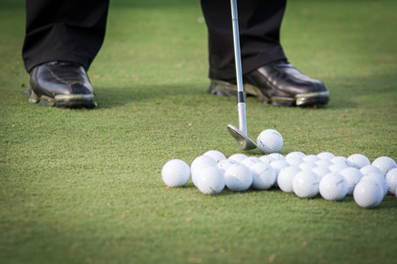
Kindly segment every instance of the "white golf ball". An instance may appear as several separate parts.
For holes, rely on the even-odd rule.
[[[334,164],[329,160],[327,159],[321,159],[315,162],[319,167],[323,166],[328,168],[330,166]]]
[[[222,160],[226,159],[225,155],[221,152],[217,150],[210,150],[206,152],[203,155],[211,157],[218,162],[220,162]]]
[[[257,140],[257,145],[260,150],[264,153],[278,153],[281,149],[283,145],[283,138],[281,134],[276,130],[272,129],[267,129],[263,131],[262,131],[258,137]]]
[[[263,162],[266,163],[270,163],[269,164],[273,161],[274,161],[276,160],[272,157],[268,155],[263,155],[265,156],[261,156],[259,159]]]
[[[282,169],[290,166],[290,164],[285,160],[277,160],[270,163],[270,164],[274,169],[276,172],[276,180],[274,186],[274,187],[278,187],[277,178],[279,173]]]
[[[327,200],[331,200],[333,201],[338,200],[342,200],[347,195],[348,189],[348,184],[346,180],[343,176],[338,173],[329,173],[322,178],[319,185],[319,191],[322,197]]]
[[[286,159],[294,157],[302,158],[306,156],[307,155],[302,152],[296,151],[288,153],[285,157]]]
[[[318,166],[316,163],[308,161],[309,162],[304,162],[297,166],[302,169],[301,170],[305,171],[309,171]]]
[[[165,163],[165,164],[162,169],[161,174],[163,182],[168,186],[173,187],[181,187],[183,186],[189,181],[190,177],[190,169],[188,164],[182,160],[178,159],[172,159]]]
[[[397,166],[396,162],[391,158],[389,157],[383,156],[375,159],[372,163],[372,165],[380,169],[385,176],[391,169],[393,169],[397,167]]]
[[[397,181],[397,168],[394,168],[387,173],[386,177],[386,181],[388,186],[389,192],[395,195],[396,195]]]
[[[383,172],[378,168],[372,165],[368,165],[360,169],[360,172],[365,176],[372,173],[376,173],[384,175],[383,174]]]
[[[365,156],[361,154],[354,154],[350,156],[349,155],[348,159],[353,166],[358,169],[360,169],[368,165],[371,165],[371,163],[369,159]]]
[[[224,188],[225,186],[225,179],[221,170],[217,167],[207,167],[200,171],[196,181],[196,185],[197,187],[202,193],[207,194],[217,194],[221,192]]]
[[[311,170],[314,172],[321,178],[330,173],[331,173],[331,170],[327,169],[329,168],[325,166],[318,166],[316,167],[315,167]]]
[[[293,191],[293,189],[292,182],[296,174],[297,174],[302,171],[298,166],[291,166],[281,169],[280,171],[277,178],[278,187],[284,192],[288,193],[292,193]]]
[[[349,167],[353,166],[352,165],[349,160],[345,157],[341,156],[337,156],[331,159],[331,161],[335,164],[342,163],[348,166]]]
[[[195,158],[191,164],[190,168],[191,172],[192,182],[193,180],[194,185],[196,185],[196,178],[200,171],[205,168],[208,167],[216,167],[217,165],[217,161],[212,158],[211,157],[202,155]]]
[[[339,173],[346,179],[346,180],[348,184],[348,190],[347,195],[351,196],[353,193],[354,189],[357,184],[361,179],[363,176],[363,174],[357,168],[353,167],[348,167],[344,169]]]
[[[311,198],[319,194],[319,180],[320,180],[317,174],[311,171],[302,171],[298,173],[297,173],[293,179],[292,182],[293,190],[296,195],[301,198]]]
[[[269,163],[259,162],[250,167],[250,169],[252,173],[253,180],[252,185],[253,188],[260,190],[265,190],[270,188],[274,185],[276,178],[276,173],[272,166]]]
[[[274,158],[274,160],[285,160],[285,158],[282,154],[278,153],[271,153],[267,156]]]
[[[314,163],[318,161],[319,160],[321,159],[315,155],[308,155],[304,157],[303,156],[303,160],[306,162],[314,162]]]
[[[371,179],[367,179],[365,180],[361,180],[356,186],[353,192],[353,196],[355,201],[358,206],[365,208],[374,208],[378,206],[379,206],[383,199],[383,194],[382,187],[375,180]]]
[[[262,161],[258,158],[254,156],[251,156],[244,159],[244,160],[240,162],[242,164],[249,168],[255,164],[261,162],[262,164]]]
[[[332,153],[328,152],[322,152],[317,155],[320,159],[324,159],[329,160],[333,159],[336,156]]]
[[[224,159],[226,160],[223,160],[217,163],[217,167],[223,171],[223,174],[231,165],[236,164],[239,162],[232,160],[228,159]]]
[[[329,166],[328,169],[332,171],[331,172],[339,173],[346,168],[350,168],[349,167],[346,163],[342,162],[337,162],[339,163],[335,163]]]
[[[298,166],[302,163],[304,162],[302,158],[296,157],[289,157],[291,158],[286,158],[286,160],[290,165],[294,166]]]
[[[237,153],[232,155],[227,159],[235,160],[233,161],[240,162],[246,158],[247,158],[247,155],[241,153]]]
[[[369,173],[364,175],[361,180],[365,180],[366,179],[371,178],[378,182],[378,184],[382,187],[383,193],[383,197],[387,194],[388,190],[388,185],[386,181],[386,178],[382,175],[384,174],[378,173]]]
[[[253,180],[252,174],[251,170],[244,165],[240,164],[235,164],[231,166],[225,171],[225,179],[227,188],[228,188],[233,191],[242,192],[248,190],[252,184]]]

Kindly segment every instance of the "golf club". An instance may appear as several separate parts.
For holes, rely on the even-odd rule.
[[[234,50],[235,60],[236,74],[237,86],[237,92],[239,124],[239,130],[234,126],[230,124],[226,127],[231,135],[237,142],[241,150],[249,150],[254,149],[258,146],[247,136],[246,111],[245,104],[245,98],[243,88],[242,72],[241,59],[240,49],[239,30],[238,23],[237,4],[237,0],[231,0],[231,10],[232,16],[233,36]]]

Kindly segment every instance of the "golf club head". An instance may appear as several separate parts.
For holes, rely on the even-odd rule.
[[[256,144],[246,135],[234,126],[230,124],[227,127],[228,130],[231,135],[237,142],[241,150],[249,150],[257,148]]]

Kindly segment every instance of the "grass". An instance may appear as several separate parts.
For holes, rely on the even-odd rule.
[[[3,62],[0,67],[0,139],[0,260],[4,263],[395,263],[397,199],[389,193],[379,208],[372,210],[360,209],[349,196],[341,202],[330,202],[320,198],[304,200],[277,190],[234,193],[226,190],[217,196],[204,196],[190,183],[184,188],[165,188],[161,180],[160,171],[165,162],[173,158],[180,158],[189,163],[207,150],[218,149],[228,156],[241,151],[225,129],[228,123],[237,124],[236,100],[208,95],[206,30],[198,1],[111,1],[107,36],[103,47],[89,72],[97,96],[98,108],[92,111],[48,108],[30,104],[22,93],[28,82],[28,76],[24,71],[20,52],[24,35],[24,2],[8,0],[0,3],[0,55]],[[373,160],[381,155],[397,158],[397,73],[396,3],[392,1],[319,1],[302,0],[289,2],[282,30],[282,43],[291,62],[304,72],[325,82],[330,90],[331,100],[326,108],[317,109],[283,108],[262,105],[254,98],[247,98],[248,135],[254,139],[265,128],[276,128],[284,137],[283,155],[296,150],[312,155],[326,150],[345,157],[359,152]],[[257,150],[249,155],[261,155]]]

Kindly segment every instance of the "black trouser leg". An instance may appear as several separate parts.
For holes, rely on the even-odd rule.
[[[280,28],[286,5],[286,0],[238,0],[238,12],[241,50],[243,74],[250,72],[261,66],[274,60],[285,59],[284,53],[280,43],[279,37]],[[209,51],[209,59],[210,67],[209,74],[210,78],[219,79],[228,79],[235,78],[235,74],[233,42],[231,12],[230,5],[230,0],[202,0],[201,3],[208,29]]]
[[[26,0],[26,32],[22,55],[25,65],[26,70],[29,71],[35,66],[50,61],[56,60],[73,61],[79,63],[88,69],[91,63],[97,54],[102,45],[105,34],[109,0]]]

